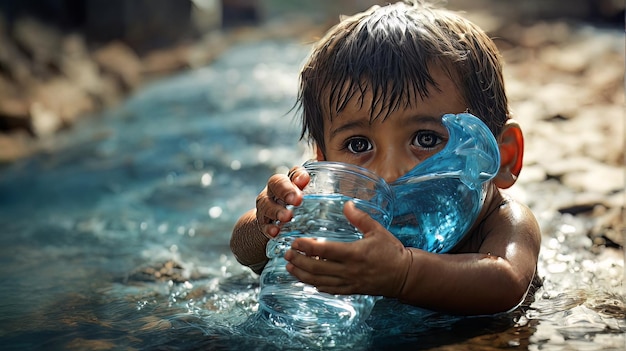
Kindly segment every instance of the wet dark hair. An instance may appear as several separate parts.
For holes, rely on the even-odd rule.
[[[302,114],[302,138],[306,137],[324,151],[323,124],[324,112],[331,119],[343,110],[350,99],[356,96],[362,103],[364,92],[371,91],[373,95],[370,119],[385,118],[395,110],[411,106],[420,98],[428,97],[429,89],[438,89],[429,71],[429,67],[442,67],[456,84],[470,112],[483,120],[497,137],[509,115],[508,105],[503,82],[501,57],[494,43],[479,27],[453,12],[435,7],[422,1],[413,1],[373,7],[366,11],[344,19],[330,30],[315,46],[300,75],[300,87],[297,104]]]

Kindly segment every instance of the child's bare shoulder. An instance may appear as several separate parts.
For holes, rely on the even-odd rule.
[[[533,213],[528,206],[512,198],[505,195],[500,203],[493,212],[486,217],[482,226],[478,228],[478,235],[483,238],[481,246],[492,245],[498,245],[507,246],[513,243],[524,245],[529,245],[533,247],[538,247],[540,243],[541,234],[539,225]]]
[[[535,217],[529,207],[522,203],[505,195],[497,196],[497,201],[493,201],[488,207],[482,217],[478,221],[474,227],[467,235],[464,241],[454,251],[459,253],[480,252],[486,249],[488,250],[494,246],[504,247],[509,244],[515,241],[519,241],[538,244],[540,240],[540,231]]]

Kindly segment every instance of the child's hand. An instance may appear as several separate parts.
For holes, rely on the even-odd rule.
[[[412,262],[412,253],[399,240],[366,213],[357,209],[353,202],[348,202],[344,208],[344,213],[348,220],[364,234],[363,239],[348,243],[324,241],[324,242],[309,238],[298,238],[291,244],[292,250],[286,251],[287,270],[301,281],[315,286],[321,291],[333,294],[364,294],[391,297],[397,297],[400,293]]]
[[[308,173],[300,166],[296,166],[289,171],[288,175],[280,174],[275,174],[269,178],[267,185],[257,197],[256,202],[256,216],[259,228],[263,234],[269,237],[274,237],[280,232],[280,227],[277,221],[284,223],[291,220],[293,216],[293,212],[286,208],[286,205],[298,205],[302,202],[303,196],[301,190],[308,184],[310,177]]]

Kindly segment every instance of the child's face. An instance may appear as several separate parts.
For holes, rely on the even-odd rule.
[[[441,150],[448,140],[448,132],[440,120],[445,113],[460,113],[466,110],[467,106],[453,81],[442,70],[433,68],[431,74],[440,89],[431,87],[427,98],[421,99],[417,97],[414,104],[408,108],[392,111],[385,119],[379,118],[370,123],[370,109],[372,98],[371,91],[365,94],[362,106],[357,96],[350,100],[345,109],[331,120],[326,116],[324,123],[325,160],[343,162],[358,165],[373,171],[388,182],[392,182],[412,169],[422,161]],[[318,159],[323,159],[322,153],[318,151]]]

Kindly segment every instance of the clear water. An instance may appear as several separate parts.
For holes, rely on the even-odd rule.
[[[237,45],[212,65],[147,86],[119,107],[76,126],[57,141],[59,149],[0,169],[0,344],[3,350],[157,349],[162,350],[249,350],[317,348],[306,343],[260,327],[258,308],[259,277],[239,265],[229,252],[228,241],[234,220],[253,205],[268,176],[304,161],[303,148],[293,147],[300,130],[286,113],[292,106],[297,85],[297,71],[310,47],[296,43],[267,41]],[[623,252],[613,249],[593,254],[585,220],[548,211],[541,207],[550,188],[527,188],[544,233],[538,272],[545,282],[528,303],[511,313],[494,317],[458,318],[400,305],[391,300],[378,300],[365,325],[336,339],[330,348],[360,350],[399,349],[441,349],[622,350],[625,327]]]
[[[302,203],[299,207],[289,206],[293,212],[293,217],[291,221],[283,224],[280,235],[268,243],[266,255],[270,258],[282,257],[287,250],[291,248],[291,242],[295,239],[301,237],[311,237],[322,240],[327,240],[345,242],[351,242],[362,238],[362,234],[353,226],[347,221],[343,215],[343,208],[348,198],[342,195],[329,194],[325,195],[305,195]]]
[[[457,178],[445,177],[412,184],[393,186],[398,198],[407,200],[396,202],[395,216],[389,229],[406,246],[414,247],[433,252],[445,252],[450,250],[463,238],[465,231],[458,228],[469,229],[473,221],[468,221],[468,213],[472,212],[475,206],[476,195],[480,199],[480,189],[470,194],[461,181]]]
[[[284,271],[285,260],[275,260],[273,264],[281,267],[267,267],[275,270],[267,277],[262,277],[263,281],[268,281],[272,284],[264,287],[262,283],[259,298],[259,314],[256,318],[255,329],[266,331],[271,328],[274,333],[285,340],[298,339],[308,347],[323,348],[347,343],[356,344],[367,335],[362,332],[370,329],[364,322],[369,315],[376,301],[376,297],[361,295],[332,295],[318,292],[314,287],[288,280],[281,283],[280,278],[289,274]]]
[[[293,217],[291,221],[282,225],[281,232],[279,236],[268,243],[266,254],[269,258],[282,257],[291,246],[293,240],[300,237],[311,237],[321,240],[344,242],[349,242],[361,239],[363,235],[344,218],[343,211],[344,206],[347,201],[353,201],[357,208],[367,213],[384,226],[388,226],[390,219],[390,213],[379,208],[372,203],[336,194],[306,194],[302,203],[299,207],[289,206],[293,213]]]
[[[306,337],[313,345],[324,346],[336,343],[335,337],[353,330],[361,330],[378,297],[362,295],[336,295],[320,292],[313,286],[300,282],[288,273],[285,267],[287,263],[283,256],[296,238],[305,237],[342,242],[349,242],[361,239],[363,235],[343,217],[343,207],[350,198],[339,194],[306,194],[300,207],[292,207],[294,216],[290,222],[284,224],[279,235],[267,243],[267,255],[270,259],[260,278],[259,310],[269,325],[284,330],[288,335]],[[371,214],[373,218],[380,218],[383,222],[390,215],[370,202],[355,199],[355,204],[361,209]]]

